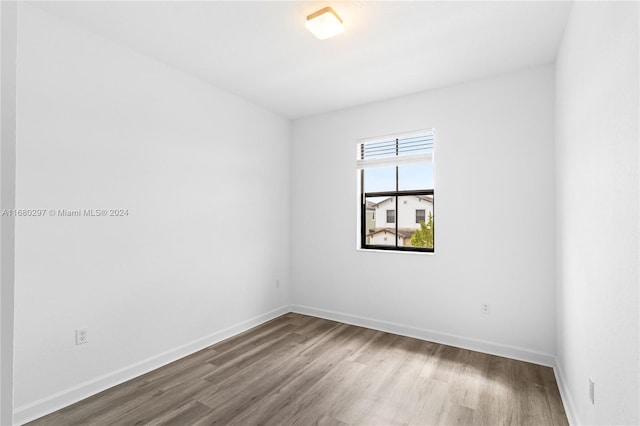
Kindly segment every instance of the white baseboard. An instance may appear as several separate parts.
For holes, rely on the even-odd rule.
[[[286,313],[290,312],[289,306],[284,306],[234,325],[207,336],[128,366],[36,401],[17,407],[14,411],[14,424],[20,425],[48,414],[112,387],[139,376],[210,346],[220,341],[247,330]]]
[[[568,421],[571,426],[577,426],[582,424],[579,419],[575,410],[575,406],[567,385],[567,383],[564,377],[563,371],[561,366],[557,359],[556,359],[554,367],[554,372],[565,411]]]
[[[517,347],[450,334],[405,325],[401,324],[322,309],[298,305],[291,305],[291,312],[309,315],[354,325],[405,336],[447,345],[533,363],[554,368],[556,363],[553,355]]]

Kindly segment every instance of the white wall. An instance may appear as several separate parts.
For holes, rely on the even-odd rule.
[[[58,20],[40,9],[21,3],[19,7],[17,201],[19,208],[72,209],[81,208],[129,208],[128,218],[49,217],[18,219],[16,226],[16,336],[15,403],[18,419],[25,419],[68,403],[91,392],[219,339],[286,310],[289,290],[289,121],[164,65]],[[74,329],[88,326],[89,344],[75,346]]]
[[[576,2],[573,6],[556,65],[557,127],[558,289],[558,358],[565,389],[577,422],[587,424],[639,424],[639,359],[638,262],[639,258],[638,111],[638,3]],[[588,394],[588,377],[595,379],[595,405],[591,405]]]
[[[555,350],[555,286],[553,120],[554,103],[553,70],[551,65],[480,81],[450,87],[301,120],[293,122],[292,170],[292,234],[302,236],[292,241],[292,299],[296,310],[413,334],[423,337],[551,364]],[[435,193],[436,225],[436,255],[357,251],[357,202],[355,144],[358,139],[433,127],[436,131]],[[328,200],[340,206],[329,215],[313,206]],[[491,315],[480,314],[480,303],[491,303]],[[329,228],[336,238],[323,238]]]
[[[0,129],[0,209],[11,209],[15,207],[15,162],[16,132],[16,90],[17,20],[17,6],[15,2],[0,2]],[[13,217],[2,215],[0,229],[0,425],[12,425],[13,383],[13,372],[14,358],[13,354],[14,330],[14,242],[15,221]]]

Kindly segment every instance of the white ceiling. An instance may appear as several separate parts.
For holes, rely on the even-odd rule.
[[[185,1],[163,2],[66,2],[48,1],[35,4],[58,16],[184,71],[289,118],[293,119],[485,77],[554,61],[570,8],[570,2],[521,1],[423,2],[316,1],[300,2],[195,2]],[[327,40],[317,40],[304,26],[307,15],[327,5],[331,5],[344,20],[345,33]]]

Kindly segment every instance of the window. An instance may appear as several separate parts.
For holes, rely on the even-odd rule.
[[[431,129],[419,132],[359,141],[357,152],[357,167],[359,171],[360,213],[360,237],[359,246],[363,249],[377,249],[403,251],[416,251],[433,252],[435,248],[434,227],[434,181],[433,162],[435,139],[434,131]]]
[[[395,210],[386,210],[386,223],[395,223]]]

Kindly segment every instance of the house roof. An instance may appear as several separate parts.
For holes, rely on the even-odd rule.
[[[403,238],[410,238],[417,230],[418,229],[408,228],[399,228],[398,231],[398,235]],[[392,234],[395,235],[396,233],[394,228],[375,228],[373,231],[367,234],[368,236],[372,236],[379,233],[383,232],[387,232]]]

